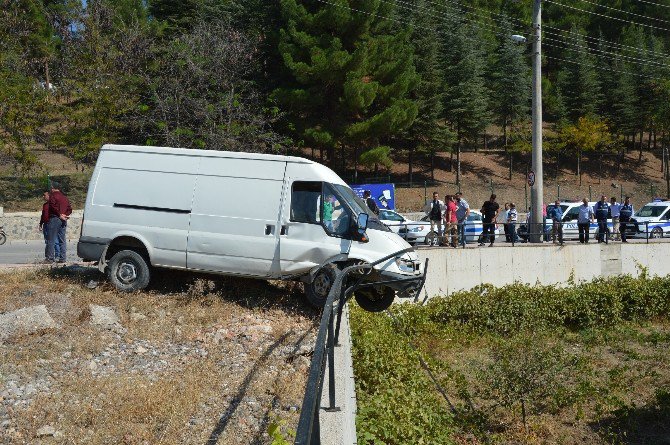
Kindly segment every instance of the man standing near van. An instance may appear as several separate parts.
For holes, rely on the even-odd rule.
[[[363,196],[369,209],[376,215],[378,216],[380,212],[378,207],[375,201],[371,196],[371,191],[367,190],[365,190]]]
[[[623,243],[627,243],[626,236],[626,232],[628,224],[634,213],[634,208],[630,201],[630,197],[626,196],[624,203],[621,207],[619,216],[620,222],[620,230],[621,240]]]
[[[437,227],[437,237],[438,243],[441,238],[442,234],[442,223],[444,215],[446,209],[445,205],[439,198],[438,192],[433,192],[433,200],[427,203],[424,208],[424,212],[429,218],[431,226],[431,231],[434,232]]]
[[[466,245],[466,227],[467,219],[470,214],[470,209],[469,205],[466,200],[462,198],[462,192],[458,192],[454,195],[457,208],[456,212],[458,227],[458,239],[457,244],[460,243],[464,248]]]
[[[458,245],[458,238],[457,215],[456,217],[457,207],[453,195],[445,195],[445,205],[446,209],[445,214],[445,242],[450,246],[456,248]]]
[[[592,208],[588,204],[588,200],[584,197],[581,204],[578,209],[578,223],[579,239],[580,243],[588,243],[589,241],[590,224],[594,221],[594,216]]]
[[[52,263],[56,261],[63,264],[66,260],[66,235],[67,221],[72,211],[70,203],[68,199],[60,190],[60,185],[56,182],[52,182],[49,204],[48,237],[47,242],[45,263]],[[55,246],[57,239],[60,244],[60,249],[59,256],[56,258]]]
[[[562,226],[563,212],[559,200],[556,200],[548,215],[552,221],[552,240],[555,245],[557,241],[557,237],[560,245],[563,245],[563,224]]]
[[[609,229],[607,224],[607,220],[609,216],[610,212],[609,204],[606,200],[605,195],[602,195],[600,201],[597,202],[595,206],[595,214],[598,225],[598,243],[601,243],[605,241],[609,234]]]
[[[489,241],[489,247],[493,246],[495,238],[495,224],[498,214],[500,206],[495,202],[496,198],[496,194],[492,194],[489,200],[484,203],[481,210],[483,217],[483,229],[482,240],[478,246],[483,246],[486,242],[488,238]]]
[[[620,210],[622,206],[621,204],[617,202],[615,197],[611,197],[610,206],[610,213],[612,220],[613,226],[612,231],[609,235],[609,240],[615,240],[613,239],[619,240],[619,234],[620,214]]]
[[[42,231],[45,242],[45,259],[46,257],[46,246],[48,243],[48,233],[49,211],[49,204],[50,194],[47,190],[43,194],[44,201],[39,225],[39,229]],[[55,257],[60,258],[60,242],[56,238],[55,247]]]

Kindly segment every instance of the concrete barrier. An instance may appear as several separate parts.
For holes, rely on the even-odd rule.
[[[595,278],[627,274],[638,277],[644,267],[651,275],[670,276],[670,243],[633,244],[612,243],[608,244],[591,243],[587,245],[577,244],[558,246],[553,244],[508,246],[491,248],[486,247],[461,249],[431,248],[418,249],[419,256],[422,260],[429,259],[429,269],[425,289],[429,297],[448,295],[456,291],[470,289],[481,284],[491,284],[497,286],[502,286],[518,282],[527,284],[566,285],[571,277],[576,282],[589,281]]]
[[[38,229],[41,212],[18,212],[14,213],[4,213],[0,218],[0,227],[2,225],[9,241],[24,240],[39,240],[43,239],[43,233]],[[68,221],[67,234],[67,239],[75,239],[79,237],[80,229],[82,220],[83,210],[74,210]]]

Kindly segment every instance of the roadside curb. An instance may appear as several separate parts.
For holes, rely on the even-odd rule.
[[[329,364],[326,363],[320,410],[320,437],[322,445],[356,445],[357,441],[355,420],[356,416],[356,397],[352,355],[351,351],[352,343],[349,321],[349,306],[345,305],[342,319],[339,342],[341,346],[335,347],[335,405],[341,410],[336,412],[326,412],[323,408],[329,406],[329,400],[328,396],[329,386],[327,370]]]

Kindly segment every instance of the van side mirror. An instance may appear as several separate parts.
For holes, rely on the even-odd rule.
[[[353,231],[354,232],[353,236],[355,240],[364,242],[368,242],[367,236],[365,234],[368,224],[369,215],[366,213],[360,213],[356,221],[356,226]]]

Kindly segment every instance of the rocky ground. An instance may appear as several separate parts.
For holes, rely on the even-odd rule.
[[[214,278],[197,279],[185,274],[166,273],[154,278],[154,289],[138,294],[118,294],[96,270],[75,266],[49,270],[0,272],[0,444],[30,443],[143,444],[260,444],[273,442],[267,432],[271,424],[280,424],[287,440],[296,426],[318,323],[317,313],[305,307],[297,284]]]

